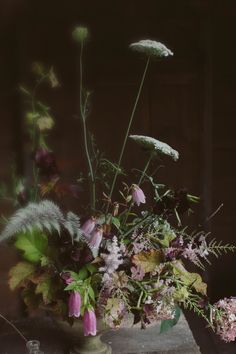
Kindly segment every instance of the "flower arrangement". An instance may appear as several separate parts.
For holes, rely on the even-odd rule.
[[[107,327],[116,328],[138,322],[142,328],[161,320],[161,332],[176,324],[180,315],[180,308],[189,309],[205,319],[209,326],[226,341],[234,340],[236,336],[236,300],[233,298],[221,300],[212,306],[207,296],[207,285],[200,276],[211,255],[218,256],[228,251],[235,251],[236,246],[210,240],[203,230],[188,233],[188,229],[182,225],[182,215],[190,212],[193,204],[198,202],[198,198],[189,194],[184,190],[174,191],[166,186],[158,183],[155,171],[159,159],[163,154],[177,162],[179,156],[178,152],[168,145],[152,137],[129,134],[151,59],[165,58],[174,54],[163,44],[155,41],[145,40],[131,44],[130,48],[145,55],[147,60],[117,164],[111,161],[99,152],[88,129],[90,93],[84,89],[83,74],[83,52],[88,36],[87,28],[77,27],[73,33],[73,37],[80,49],[80,112],[84,141],[84,149],[88,167],[87,174],[80,175],[76,183],[64,183],[60,174],[54,153],[48,148],[47,135],[54,125],[54,120],[48,107],[37,98],[37,89],[43,83],[56,88],[59,84],[53,69],[47,70],[40,64],[34,65],[34,71],[37,76],[36,85],[32,92],[24,87],[20,88],[26,98],[30,108],[26,115],[26,121],[32,144],[32,176],[26,180],[17,179],[15,185],[15,198],[17,209],[13,216],[8,220],[1,234],[1,241],[13,241],[15,248],[20,251],[21,260],[9,271],[9,284],[11,289],[20,288],[25,303],[30,310],[42,308],[60,316],[72,324],[75,319],[82,319],[85,336],[97,334],[97,317],[102,318]],[[133,181],[130,185],[121,164],[128,138],[139,145],[147,157],[147,162],[139,176],[132,176]],[[79,198],[85,188],[90,189],[90,199],[88,204],[79,215],[67,209],[63,202],[65,196],[69,195],[74,198]],[[187,269],[190,262],[199,268],[199,272],[191,272]],[[149,193],[144,192],[148,186]]]

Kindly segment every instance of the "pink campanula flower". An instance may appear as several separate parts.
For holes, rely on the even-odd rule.
[[[79,292],[78,291],[74,291],[70,293],[69,302],[69,317],[80,317],[81,300],[81,296]]]
[[[74,281],[70,274],[70,272],[62,272],[61,274],[61,278],[64,280],[67,285],[68,285]]]
[[[103,228],[101,226],[97,226],[93,231],[91,235],[91,237],[89,241],[90,246],[95,249],[98,249],[102,240],[103,232]]]
[[[142,190],[138,185],[134,184],[132,186],[132,196],[133,202],[137,204],[138,207],[140,204],[141,203],[146,203],[146,198]]]
[[[90,336],[88,335],[96,336],[97,330],[97,322],[95,313],[93,309],[89,309],[85,311],[83,318],[84,336]]]
[[[87,236],[89,236],[93,231],[95,227],[96,223],[96,218],[95,218],[92,216],[91,218],[84,222],[84,223],[81,228],[82,232]]]

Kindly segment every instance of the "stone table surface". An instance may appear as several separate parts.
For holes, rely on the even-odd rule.
[[[123,329],[108,332],[103,335],[103,340],[110,344],[113,350],[112,354],[155,354],[200,354],[200,353],[187,322],[183,315],[178,324],[168,332],[159,335],[159,325],[154,326],[145,330],[141,330],[137,328]],[[49,318],[34,318],[26,320],[14,322],[29,339],[36,339],[40,340],[42,349],[45,354],[68,354],[68,338],[65,338],[54,324]],[[0,329],[0,354],[26,354],[24,343],[22,339],[4,325]]]

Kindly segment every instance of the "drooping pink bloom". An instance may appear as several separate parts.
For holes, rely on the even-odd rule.
[[[132,196],[133,202],[137,204],[138,207],[140,204],[141,203],[146,203],[146,198],[142,190],[138,185],[134,184],[132,186]]]
[[[90,246],[95,249],[98,249],[102,240],[103,232],[102,227],[98,226],[99,227],[96,227],[93,231],[91,235],[91,237],[89,241]]]
[[[70,293],[69,302],[69,317],[80,317],[81,300],[81,296],[79,292],[78,291],[74,291]]]
[[[88,335],[96,336],[97,330],[97,322],[95,312],[91,309],[89,309],[85,311],[83,318],[83,324],[84,332],[84,336],[90,336]]]
[[[61,274],[61,278],[64,280],[67,285],[68,285],[73,282],[73,278],[71,277],[70,272],[62,272]]]
[[[82,232],[88,237],[93,231],[95,227],[96,222],[96,218],[92,217],[91,218],[84,222],[84,223],[81,228]]]

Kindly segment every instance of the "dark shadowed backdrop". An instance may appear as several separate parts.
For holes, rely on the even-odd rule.
[[[128,45],[134,41],[148,38],[162,41],[175,53],[171,59],[152,63],[132,129],[132,133],[151,135],[170,144],[181,153],[179,163],[165,161],[165,167],[159,171],[160,183],[165,182],[176,188],[186,187],[192,194],[201,196],[201,203],[190,223],[201,224],[217,239],[221,239],[225,242],[236,242],[236,213],[235,206],[236,152],[235,125],[236,113],[236,64],[235,29],[236,1],[185,0],[111,1],[83,1],[77,0],[63,1],[1,0],[0,5],[0,36],[1,40],[0,59],[0,117],[1,121],[0,140],[0,180],[9,183],[12,163],[15,159],[18,173],[27,173],[27,161],[23,155],[27,150],[27,141],[24,131],[24,104],[18,88],[21,82],[30,86],[32,82],[31,63],[37,60],[54,66],[62,86],[54,91],[43,89],[38,93],[52,108],[52,113],[56,120],[56,125],[51,137],[51,145],[57,155],[60,167],[64,170],[65,177],[78,176],[85,163],[82,153],[82,140],[80,122],[75,117],[78,111],[78,54],[70,33],[77,24],[89,26],[91,37],[86,53],[86,66],[87,86],[92,92],[92,107],[89,124],[92,131],[96,132],[98,145],[114,160],[118,157],[119,149],[144,65],[144,59],[128,50]],[[229,255],[214,262],[210,271],[203,276],[210,282],[209,292],[212,300],[231,295],[236,295],[235,268],[236,255]],[[7,272],[18,256],[4,245],[0,248],[0,310],[11,317],[22,314],[21,303],[16,294],[10,293],[7,286]],[[143,157],[129,142],[129,153],[125,153],[125,166],[143,166]],[[224,207],[209,224],[206,219],[223,202]],[[10,209],[6,202],[1,202],[1,213],[9,214]]]

